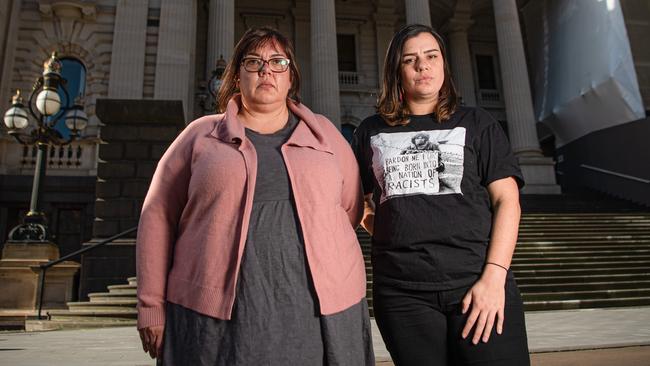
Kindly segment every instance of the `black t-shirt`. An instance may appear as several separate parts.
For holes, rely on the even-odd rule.
[[[389,126],[378,114],[365,119],[355,131],[353,146],[359,165],[365,194],[372,193],[375,204],[375,216],[372,252],[373,274],[374,281],[416,289],[445,290],[469,285],[476,281],[482,272],[491,230],[492,214],[487,187],[492,181],[512,176],[523,186],[523,177],[501,126],[485,111],[479,108],[459,107],[449,120],[439,124],[433,115],[413,116],[407,126]]]

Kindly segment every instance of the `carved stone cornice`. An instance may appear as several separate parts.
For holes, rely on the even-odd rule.
[[[54,17],[62,19],[92,21],[96,20],[96,4],[92,3],[77,1],[39,0],[39,10],[43,19],[50,19]]]

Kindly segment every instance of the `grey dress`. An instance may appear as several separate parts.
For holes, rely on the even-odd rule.
[[[353,366],[374,365],[374,359],[366,299],[342,312],[328,316],[321,316],[306,259],[300,225],[296,213],[289,180],[280,147],[288,139],[298,122],[294,116],[290,116],[288,123],[282,130],[272,134],[260,134],[246,129],[246,135],[254,145],[258,159],[257,180],[247,239],[237,285],[237,293],[231,321],[216,319],[172,303],[167,305],[163,355],[163,365],[195,365],[224,366],[247,365],[309,366],[330,365]]]

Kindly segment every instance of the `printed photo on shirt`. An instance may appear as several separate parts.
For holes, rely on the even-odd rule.
[[[466,129],[461,127],[448,130],[420,131],[396,133],[381,133],[371,137],[370,141],[373,152],[373,159],[372,163],[374,174],[382,190],[380,203],[392,198],[400,196],[422,194],[429,195],[452,194],[462,194],[461,185],[463,174],[464,148]]]

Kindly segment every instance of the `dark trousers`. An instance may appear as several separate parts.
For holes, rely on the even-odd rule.
[[[373,303],[375,318],[383,339],[396,366],[441,366],[450,365],[457,366],[466,365],[499,366],[526,366],[530,364],[522,299],[514,279],[508,276],[506,288],[503,333],[500,335],[496,333],[496,321],[487,344],[481,341],[476,345],[472,344],[473,330],[466,339],[462,339],[461,334],[469,312],[463,315],[461,302],[469,287],[443,291],[424,291],[399,288],[375,282],[373,289]]]

